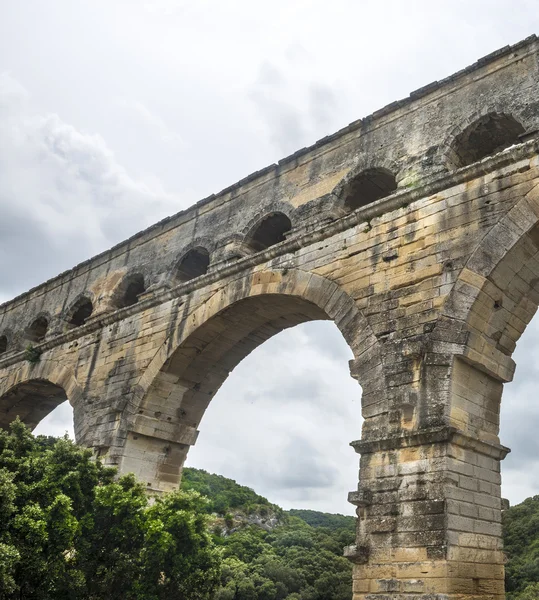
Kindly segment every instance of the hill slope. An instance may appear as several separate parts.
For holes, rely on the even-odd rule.
[[[503,515],[504,546],[508,561],[506,565],[506,588],[508,600],[537,600],[539,596],[539,496],[534,496],[515,506],[505,511]]]
[[[213,539],[221,546],[224,558],[221,586],[215,596],[215,600],[350,600],[352,592],[351,579],[351,564],[342,556],[343,546],[354,543],[354,519],[312,511],[291,511],[287,513],[247,487],[238,485],[235,481],[197,469],[185,468],[181,487],[185,489],[193,489],[208,496],[211,501],[210,510],[213,514]],[[304,513],[305,521],[292,512]],[[313,522],[317,526],[311,526],[306,520]]]
[[[351,600],[351,565],[342,557],[343,547],[355,543],[355,518],[303,509],[285,511],[247,487],[239,485],[233,480],[197,469],[185,468],[181,487],[193,489],[210,498],[214,538],[221,547],[225,558],[221,587],[214,600]],[[539,600],[539,495],[503,512],[504,543],[507,556],[506,573],[507,600]]]

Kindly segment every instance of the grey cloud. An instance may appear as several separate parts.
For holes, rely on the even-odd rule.
[[[327,488],[332,486],[336,480],[335,472],[325,456],[311,441],[301,438],[294,438],[283,448],[280,454],[273,463],[275,469],[268,474],[271,485],[278,489],[283,488],[291,489],[298,488]]]
[[[50,240],[46,233],[42,229],[40,224],[34,220],[31,211],[26,214],[18,213],[11,207],[3,207],[0,223],[0,272],[2,276],[1,290],[4,301],[39,281],[44,275],[44,270],[42,258],[45,254],[49,254]],[[62,270],[64,262],[61,256],[53,255],[49,258],[46,271],[51,275]],[[0,203],[3,204],[3,199],[0,195]]]
[[[335,114],[337,110],[337,98],[330,86],[318,81],[311,81],[309,73],[298,66],[297,53],[288,51],[286,55],[289,62],[284,68],[265,61],[260,65],[257,78],[252,86],[250,97],[266,125],[271,142],[284,154],[291,153],[300,147],[314,142],[317,138],[326,133],[335,121]]]
[[[257,80],[257,85],[266,86],[277,86],[285,84],[285,79],[283,75],[279,69],[269,62],[265,61],[261,65],[259,69]]]
[[[139,127],[137,132],[140,137],[141,131],[140,125],[144,125],[151,135],[155,135],[168,144],[181,149],[185,149],[187,145],[183,137],[169,126],[160,115],[153,111],[140,101],[124,98],[122,98],[117,101],[118,106],[125,111],[132,113],[137,119]]]
[[[251,92],[250,96],[257,107],[264,121],[265,121],[271,142],[276,146],[283,155],[287,155],[303,143],[306,135],[305,131],[303,127],[301,114],[295,107],[280,100],[276,96],[276,92],[269,87],[266,86],[256,89]]]
[[[308,93],[309,95],[309,110],[312,121],[320,130],[325,130],[330,127],[334,119],[334,114],[337,109],[337,99],[334,90],[329,86],[322,83],[312,83],[309,87]]]
[[[323,340],[320,350],[328,359],[340,362],[347,361],[353,358],[353,354],[351,350],[344,340],[342,335],[335,324],[330,321],[315,321],[304,331],[310,345],[318,342],[318,340]]]
[[[29,97],[27,90],[8,73],[0,73],[0,114],[5,117],[19,112],[21,108],[28,103]]]
[[[15,294],[41,282],[121,240],[171,212],[173,201],[162,188],[149,186],[130,177],[100,136],[83,133],[53,114],[37,114],[29,108],[28,95],[20,83],[4,72],[0,77],[0,200],[2,207],[2,235],[0,239],[0,264],[2,268],[1,294]]]

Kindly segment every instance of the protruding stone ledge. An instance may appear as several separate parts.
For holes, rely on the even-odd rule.
[[[128,424],[128,430],[135,435],[139,435],[152,438],[156,438],[164,441],[191,446],[195,444],[198,434],[196,428],[180,423],[169,423],[143,415],[134,415]]]
[[[344,557],[346,558],[355,564],[365,564],[369,561],[370,550],[368,546],[364,545],[351,545],[344,548]]]
[[[369,506],[372,502],[372,491],[365,489],[357,489],[359,490],[348,492],[348,502],[358,507],[362,507]]]
[[[510,452],[509,448],[490,442],[483,441],[468,435],[454,427],[446,426],[427,429],[414,432],[408,432],[401,435],[384,438],[354,441],[350,443],[357,453],[366,454],[395,450],[402,448],[440,443],[451,443],[467,449],[470,449],[495,459],[502,460]]]

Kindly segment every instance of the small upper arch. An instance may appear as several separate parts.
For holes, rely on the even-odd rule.
[[[134,305],[138,302],[140,297],[146,290],[144,275],[139,272],[127,274],[117,287],[113,295],[113,305],[117,308],[123,308]]]
[[[88,294],[83,294],[74,302],[68,313],[67,320],[68,324],[72,327],[78,327],[84,325],[88,318],[92,315],[94,308],[91,296]]]
[[[29,341],[38,343],[44,340],[47,334],[49,328],[50,320],[49,315],[42,314],[33,320],[29,326],[25,329],[24,333],[24,337]]]
[[[397,189],[396,177],[393,172],[383,167],[372,167],[356,173],[347,180],[340,193],[343,207],[346,212],[351,212],[361,207],[366,206],[374,202],[390,195]]]
[[[373,165],[366,157],[360,155],[356,164],[335,187],[331,194],[334,199],[334,210],[339,214],[347,214],[361,207],[366,206],[391,194],[398,189],[397,182],[399,170],[398,164],[394,161],[387,159]]]
[[[1,336],[0,334],[0,355],[4,354],[8,350],[9,344],[9,340],[7,335],[6,334],[2,334]]]
[[[452,131],[452,140],[448,145],[446,156],[447,166],[451,169],[456,169],[467,166],[499,152],[513,145],[521,143],[521,137],[525,132],[524,126],[512,115],[501,112],[489,112],[489,113],[471,118],[465,128],[459,128],[458,132]]]
[[[26,425],[33,428],[60,403],[67,399],[74,408],[82,410],[83,390],[76,380],[75,374],[72,368],[54,361],[42,359],[36,364],[23,363],[16,370],[12,370],[0,383],[0,428],[6,428],[18,415]],[[75,420],[76,435],[77,439],[81,439],[76,429],[81,426]]]
[[[205,274],[208,270],[210,263],[210,253],[208,249],[201,245],[197,245],[183,252],[181,257],[177,263],[175,269],[174,274],[177,280],[181,282],[185,282]]]
[[[252,251],[256,252],[264,250],[286,239],[286,235],[292,228],[292,221],[288,215],[281,211],[277,211],[265,215],[254,223],[245,237],[245,243]]]

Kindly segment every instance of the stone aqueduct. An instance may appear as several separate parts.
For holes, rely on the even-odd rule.
[[[539,40],[534,36],[514,46],[504,48],[441,82],[435,82],[208,198],[0,307],[0,426],[5,427],[18,415],[32,427],[67,397],[74,408],[76,439],[123,472],[135,472],[153,491],[177,487],[187,451],[195,442],[203,412],[232,369],[252,350],[282,329],[313,319],[333,319],[354,353],[349,370],[362,387],[363,432],[353,446],[361,454],[359,487],[348,496],[358,512],[357,544],[345,551],[354,564],[354,599],[501,600],[504,596],[501,538],[500,462],[509,450],[498,443],[499,411],[503,384],[511,380],[515,366],[510,355],[539,304]],[[39,362],[30,362],[24,349],[30,341],[41,353]]]

